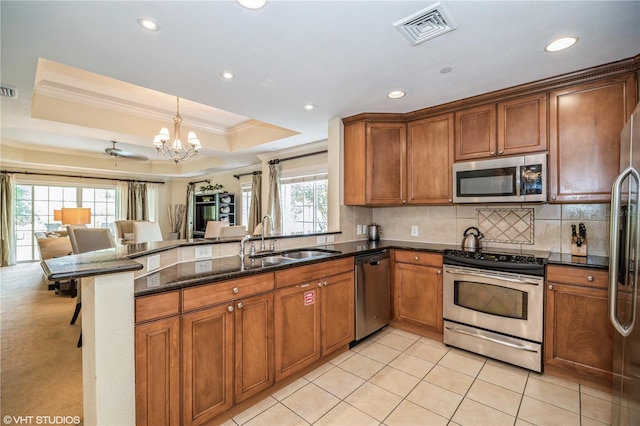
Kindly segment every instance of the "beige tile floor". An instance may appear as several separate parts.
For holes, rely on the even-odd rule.
[[[393,328],[386,328],[377,334],[253,406],[225,423],[225,426],[244,425],[458,425],[581,425],[585,426],[609,424],[612,400],[610,395],[588,387],[519,368],[454,348],[450,348],[439,342]],[[631,414],[631,424],[640,424],[640,407],[626,408]]]

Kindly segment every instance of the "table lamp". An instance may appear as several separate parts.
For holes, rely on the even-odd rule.
[[[87,224],[91,223],[91,208],[61,208],[61,220],[64,225]],[[55,211],[54,209],[54,220],[55,218]]]

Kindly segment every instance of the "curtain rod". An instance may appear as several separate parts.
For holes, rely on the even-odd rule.
[[[17,171],[12,171],[2,170],[0,173],[5,174],[20,174],[40,176],[50,176],[59,177],[78,178],[90,179],[105,180],[113,181],[132,182],[151,183],[160,184],[165,184],[165,182],[159,181],[147,181],[143,180],[123,179],[113,178],[97,177],[77,175],[70,175],[50,173],[42,173],[23,171],[25,172]]]
[[[203,180],[196,181],[190,182],[189,181],[189,185],[195,185],[197,183],[205,182],[209,184],[210,184],[210,179],[205,179]]]
[[[238,181],[241,176],[254,175],[261,175],[262,173],[262,171],[255,171],[253,172],[249,172],[241,174],[233,175]]]
[[[324,150],[322,151],[321,151],[290,157],[282,159],[274,159],[269,161],[268,164],[270,165],[277,164],[284,161],[292,160],[320,154],[323,154],[328,152],[328,150]]]

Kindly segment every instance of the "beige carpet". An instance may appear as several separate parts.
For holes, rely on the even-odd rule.
[[[76,299],[56,294],[48,289],[38,262],[0,268],[0,328],[1,332],[0,353],[0,410],[4,424],[17,424],[20,416],[35,416],[24,424],[52,424],[73,424],[82,418],[82,350],[76,347],[81,325],[81,315],[75,325],[69,325],[75,307]],[[63,416],[67,421],[60,423],[61,418],[53,416]],[[49,420],[43,417],[37,420],[36,416],[50,416]],[[6,416],[15,416],[8,423]]]

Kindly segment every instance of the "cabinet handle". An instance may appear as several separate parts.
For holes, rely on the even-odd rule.
[[[402,201],[403,204],[406,204],[406,200],[404,198]]]
[[[233,306],[231,305],[229,306],[228,307],[228,311],[231,312],[234,310]]]
[[[497,152],[499,153],[497,154],[502,155],[503,154],[503,150],[501,150]]]
[[[549,284],[548,287],[549,290],[553,290],[553,285]]]
[[[317,285],[318,287],[322,287],[322,282],[318,282]]]
[[[442,270],[438,269],[437,272],[437,274],[442,274]]]
[[[418,261],[419,259],[418,255],[417,257],[416,255],[414,258],[415,261]]]
[[[490,154],[491,156],[495,156],[495,154],[496,156],[495,151],[491,151]]]
[[[234,287],[232,291],[233,291],[234,294],[238,294],[239,293],[239,289],[238,287]]]
[[[240,302],[237,303],[237,308],[240,309],[244,308],[243,307],[243,304]]]
[[[448,202],[451,203],[454,201],[451,199],[449,199]]]
[[[591,282],[595,281],[594,280],[593,276],[589,275],[588,277],[587,275],[587,281]]]
[[[551,200],[556,200],[556,195],[552,195],[551,198]]]
[[[327,286],[328,284],[326,280],[324,281],[323,282],[324,286]]]

